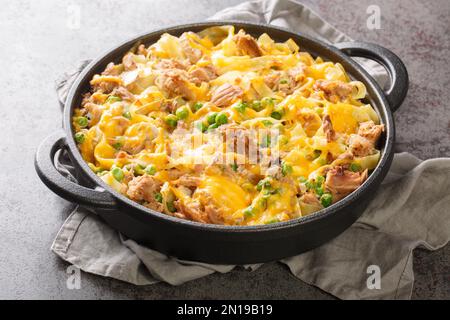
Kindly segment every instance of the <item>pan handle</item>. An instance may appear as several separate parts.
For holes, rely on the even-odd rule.
[[[390,79],[390,87],[385,93],[387,99],[393,112],[399,108],[406,96],[409,85],[409,81],[407,69],[401,59],[391,51],[379,45],[363,42],[355,41],[353,42],[347,42],[335,44],[335,46],[347,55],[366,58],[373,60],[381,64],[388,72]]]
[[[60,149],[66,147],[66,136],[63,131],[59,131],[47,137],[39,146],[35,158],[35,167],[38,175],[45,185],[55,193],[68,201],[77,203],[86,206],[96,208],[112,209],[116,207],[116,202],[112,195],[105,191],[98,191],[93,189],[87,188],[69,180],[60,174],[54,166],[54,157],[56,152]]]

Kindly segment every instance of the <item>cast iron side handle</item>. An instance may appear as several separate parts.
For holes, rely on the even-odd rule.
[[[59,131],[47,137],[39,146],[35,158],[35,167],[38,175],[47,187],[58,195],[67,200],[82,205],[95,208],[102,208],[111,209],[116,207],[116,203],[112,195],[105,191],[99,191],[84,187],[67,179],[58,172],[54,165],[54,159],[55,153],[66,145],[66,136],[63,131]]]
[[[385,67],[390,77],[390,88],[385,93],[387,99],[393,112],[399,108],[406,96],[409,85],[409,81],[407,69],[401,59],[391,51],[381,46],[375,44],[355,41],[356,42],[347,42],[336,44],[334,45],[347,55],[366,58],[376,61]]]

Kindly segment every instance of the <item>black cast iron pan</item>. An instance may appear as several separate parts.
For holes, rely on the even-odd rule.
[[[64,129],[56,132],[44,140],[37,151],[35,161],[36,170],[42,181],[54,192],[65,199],[93,209],[111,226],[126,236],[163,253],[183,259],[222,264],[241,264],[265,262],[299,254],[319,246],[340,234],[360,216],[372,198],[389,169],[392,160],[395,135],[392,113],[400,106],[406,95],[408,87],[408,75],[405,66],[394,53],[378,45],[361,42],[352,42],[330,45],[302,34],[293,33],[288,30],[272,26],[232,21],[217,21],[176,26],[162,29],[139,36],[111,50],[88,65],[80,75],[70,90],[64,110]],[[269,225],[251,226],[229,226],[206,224],[183,220],[153,211],[129,199],[115,191],[93,173],[82,158],[75,144],[71,121],[73,110],[80,105],[81,95],[89,90],[89,82],[94,74],[102,72],[110,61],[120,61],[123,55],[134,45],[139,42],[147,45],[156,42],[165,31],[176,36],[186,31],[197,32],[209,26],[231,24],[256,36],[266,32],[276,41],[284,41],[291,38],[299,44],[302,50],[310,52],[314,56],[319,55],[326,60],[341,63],[351,77],[366,84],[368,95],[367,101],[374,107],[386,129],[380,141],[381,157],[379,164],[360,188],[342,200],[325,209],[305,217]],[[350,57],[364,57],[378,62],[385,67],[390,76],[390,86],[385,92],[364,69]],[[55,153],[61,149],[66,149],[77,171],[80,184],[69,181],[56,170],[53,162]]]

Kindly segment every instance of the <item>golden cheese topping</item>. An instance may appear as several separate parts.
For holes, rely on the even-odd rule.
[[[110,63],[101,74],[95,75],[91,81],[91,91],[87,93],[73,117],[74,134],[81,154],[92,170],[117,191],[151,209],[181,218],[206,223],[237,225],[268,224],[300,217],[329,206],[358,188],[379,161],[380,153],[377,149],[377,142],[384,129],[374,109],[363,100],[367,92],[363,83],[351,80],[341,65],[312,56],[291,39],[277,43],[266,34],[255,36],[229,26],[207,28],[199,33],[187,32],[178,37],[164,33],[156,43],[136,46],[125,55],[120,64]]]
[[[236,212],[245,208],[250,204],[251,200],[250,194],[247,192],[240,186],[226,177],[222,176],[206,176],[199,185],[199,189],[205,191],[211,195],[218,204],[220,204],[226,215],[231,215]]]

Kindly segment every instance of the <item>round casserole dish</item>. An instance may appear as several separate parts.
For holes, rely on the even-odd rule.
[[[210,263],[233,264],[242,264],[266,262],[295,255],[315,248],[335,237],[355,222],[367,206],[387,173],[392,162],[395,131],[392,113],[400,106],[406,95],[408,87],[408,75],[405,67],[399,58],[389,50],[374,44],[359,42],[342,43],[332,46],[310,37],[273,26],[230,21],[217,21],[176,26],[158,30],[136,37],[113,49],[92,62],[81,73],[69,92],[64,111],[64,129],[53,134],[43,141],[36,154],[35,164],[38,175],[45,184],[58,195],[72,202],[94,209],[104,221],[124,235],[140,243],[165,254],[183,259]],[[367,102],[371,104],[378,114],[381,122],[385,125],[385,131],[380,139],[381,158],[377,166],[363,184],[347,197],[329,207],[307,216],[287,221],[267,225],[249,226],[234,226],[205,224],[181,219],[151,210],[131,200],[115,191],[101,180],[87,165],[76,146],[73,133],[72,122],[73,111],[81,102],[82,94],[88,91],[90,79],[96,74],[101,72],[110,61],[117,62],[137,42],[148,45],[157,41],[164,32],[177,36],[187,31],[198,32],[208,27],[226,24],[245,29],[247,33],[256,36],[267,32],[275,41],[284,41],[290,38],[300,44],[302,50],[331,61],[340,63],[351,77],[364,83],[367,89]],[[351,56],[365,57],[381,63],[388,71],[391,82],[388,90],[383,91],[375,81]],[[77,172],[79,184],[66,180],[56,169],[53,162],[55,154],[59,149],[66,149]]]

